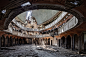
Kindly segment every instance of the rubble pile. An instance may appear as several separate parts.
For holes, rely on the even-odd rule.
[[[19,46],[8,47],[8,49],[6,49],[0,50],[0,57],[86,57],[85,55],[81,55],[73,51],[63,48],[55,46],[51,46],[45,45],[47,46],[37,45],[39,46],[33,45],[23,45]]]

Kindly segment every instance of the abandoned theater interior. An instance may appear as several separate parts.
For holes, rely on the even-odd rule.
[[[86,0],[0,0],[0,57],[86,57]]]

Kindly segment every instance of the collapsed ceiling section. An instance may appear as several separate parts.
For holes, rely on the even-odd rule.
[[[43,23],[43,22],[47,21],[51,18],[58,12],[60,11],[55,10],[51,10],[41,9],[39,10],[33,10],[32,12],[32,16],[35,17],[36,20],[38,25]]]
[[[42,23],[47,21],[51,19],[55,14],[56,16],[56,13],[60,12],[58,10],[54,10],[44,9],[39,9],[37,10],[32,10],[30,14],[30,12],[31,11],[27,11],[18,15],[17,18],[21,20],[21,21],[25,23],[25,22],[27,19],[27,15],[28,15],[28,19],[29,19],[29,15],[28,14],[29,14],[36,19],[38,25],[42,24]],[[28,13],[28,12],[29,12],[29,13]]]

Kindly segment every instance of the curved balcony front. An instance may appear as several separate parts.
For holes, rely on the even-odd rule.
[[[10,33],[14,35],[16,35],[22,37],[35,38],[41,38],[46,37],[50,37],[50,35],[49,34],[37,35],[32,35],[24,34],[20,32],[16,31],[13,30],[11,26],[8,26],[8,30],[3,30]]]
[[[60,34],[73,28],[78,24],[78,20],[74,15],[72,18],[61,27],[58,29],[58,34]]]

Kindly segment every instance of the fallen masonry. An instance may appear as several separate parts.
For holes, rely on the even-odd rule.
[[[0,57],[86,57],[86,55],[81,55],[77,53],[74,51],[68,50],[60,47],[54,46],[49,46],[45,45],[47,46],[39,45],[22,45],[18,46],[8,47],[8,49],[6,49],[0,50]]]

